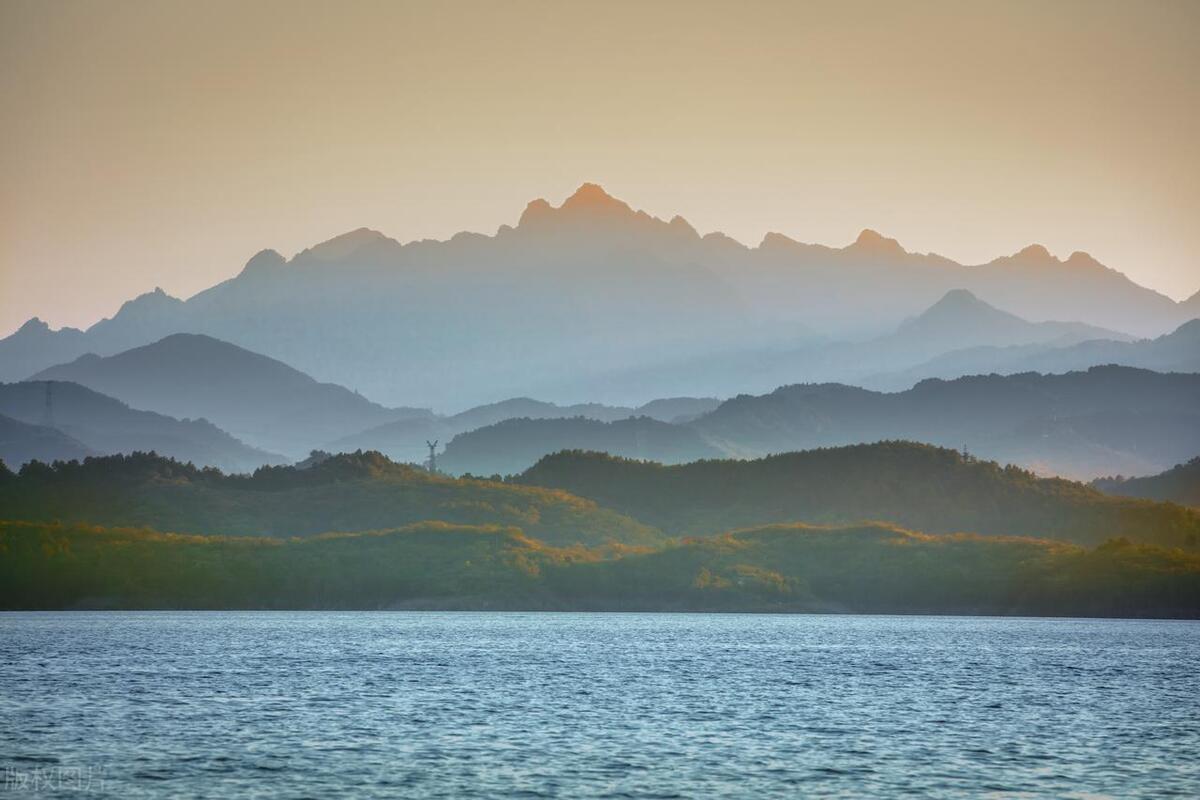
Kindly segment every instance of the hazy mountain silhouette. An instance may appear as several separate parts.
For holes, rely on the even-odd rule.
[[[762,396],[741,395],[689,425],[728,453],[746,456],[891,439],[907,439],[951,447],[967,447],[973,454],[1054,474],[1085,478],[1116,471],[1128,474],[1151,474],[1200,451],[1200,374],[1164,374],[1119,366],[1108,366],[1060,375],[1033,374],[973,376],[949,381],[929,379],[904,392],[887,394],[839,384],[806,384],[785,386]]]
[[[181,418],[204,418],[252,446],[298,458],[328,441],[398,418],[433,416],[422,409],[386,409],[343,387],[317,381],[283,363],[207,336],[192,334],[174,334],[151,344],[104,358],[92,354],[40,372],[31,379],[73,381],[137,407]]]
[[[72,359],[81,354],[87,347],[88,337],[78,329],[65,327],[53,332],[47,323],[34,316],[12,335],[0,340],[0,380],[21,380],[50,364]]]
[[[47,463],[59,460],[81,459],[96,453],[80,442],[54,428],[26,423],[0,414],[0,462],[14,471],[29,461],[36,460]]]
[[[400,462],[423,463],[427,456],[427,442],[437,440],[444,446],[457,435],[510,419],[556,419],[578,417],[605,422],[643,416],[665,422],[687,421],[716,408],[721,402],[715,398],[699,398],[683,397],[658,399],[638,407],[609,406],[597,403],[562,405],[521,397],[475,407],[451,416],[407,419],[384,424],[329,443],[325,449],[335,452],[352,452],[358,450],[376,450]]]
[[[563,419],[511,419],[458,435],[448,443],[438,462],[439,467],[453,474],[500,475],[514,474],[528,468],[545,455],[565,449],[597,450],[616,455],[669,463],[678,463],[719,456],[721,451],[706,443],[702,437],[688,427],[669,424],[645,417],[637,417],[610,422],[575,417]]]
[[[1099,337],[1067,346],[1052,344],[1037,344],[1003,347],[973,347],[950,352],[905,370],[872,376],[863,381],[864,386],[885,390],[905,389],[922,379],[931,377],[950,378],[972,374],[1013,374],[1023,372],[1059,373],[1086,369],[1093,365],[1114,364],[1171,372],[1200,372],[1200,320],[1191,320],[1170,333],[1154,339],[1134,341],[1116,340],[1106,337]]]
[[[1082,484],[1059,479],[1041,479],[1021,469],[964,457],[956,451],[908,442],[881,443],[782,454],[755,460],[716,460],[672,466],[621,459],[598,453],[564,452],[548,456],[518,478],[521,483],[564,490],[642,520],[673,536],[704,536],[749,526],[796,521],[823,524],[847,524],[884,519],[932,533],[968,532],[1004,536],[1022,535],[1092,544],[1119,537],[1185,547],[1200,545],[1200,512],[1144,501],[1110,497]]]
[[[1109,477],[1097,479],[1090,484],[1095,488],[1108,494],[1171,502],[1200,508],[1200,456],[1185,463],[1179,464],[1160,474],[1138,478]]]
[[[990,305],[966,290],[955,288],[918,315],[902,322],[893,332],[861,342],[832,342],[792,349],[776,347],[722,354],[644,369],[623,370],[601,376],[588,389],[595,393],[611,392],[614,386],[642,387],[643,392],[679,389],[700,393],[718,392],[731,386],[744,393],[767,392],[779,386],[798,382],[835,382],[859,384],[869,380],[886,381],[887,388],[908,388],[924,377],[943,376],[939,373],[924,375],[918,366],[940,355],[966,348],[988,346],[1006,348],[1036,343],[1040,347],[1061,346],[1099,338],[1114,341],[1129,340],[1125,334],[1075,322],[1030,322]],[[954,363],[962,368],[944,378],[987,372],[966,359]],[[1104,362],[1091,361],[1078,365],[1083,368]]]
[[[1083,323],[1053,321],[1033,323],[986,303],[964,288],[949,292],[922,314],[902,324],[897,331],[886,340],[890,346],[907,345],[913,348],[944,352],[947,346],[969,347],[978,343],[1014,345],[1051,342],[1066,344],[1097,338],[1132,338],[1119,333]]]
[[[492,236],[463,232],[444,242],[420,241],[403,244],[363,228],[310,248],[288,260],[268,249],[251,258],[241,273],[182,302],[157,291],[136,298],[85,332],[21,331],[0,343],[0,379],[20,379],[89,351],[106,356],[180,332],[207,334],[291,365],[319,379],[357,388],[379,402],[447,407],[530,393],[553,400],[579,396],[627,406],[654,395],[727,394],[740,388],[732,382],[698,392],[683,380],[640,391],[634,382],[613,387],[608,395],[587,390],[615,371],[645,369],[767,348],[790,349],[815,340],[813,330],[834,338],[875,336],[895,327],[953,289],[964,288],[1027,320],[1074,320],[1140,335],[1159,335],[1184,321],[1182,306],[1077,252],[1062,262],[1037,245],[981,266],[966,267],[939,256],[908,253],[899,244],[869,230],[844,249],[802,244],[771,233],[756,247],[746,247],[721,234],[700,235],[679,216],[667,222],[636,210],[587,183],[557,208],[541,199],[530,203],[515,227],[503,226]],[[817,378],[798,372],[788,380]]]
[[[475,407],[446,418],[446,422],[463,432],[510,419],[525,417],[533,419],[575,417],[584,417],[605,422],[626,418],[636,413],[633,407],[610,406],[598,403],[587,403],[568,405],[561,405],[525,397],[520,397]]]
[[[133,409],[116,399],[71,382],[40,381],[0,384],[0,413],[24,423],[53,427],[79,442],[91,451],[104,454],[152,451],[202,466],[213,466],[232,471],[248,471],[267,463],[279,463],[280,457],[248,446],[206,420],[180,420],[154,412]],[[46,396],[48,383],[51,391],[51,420],[47,421]]]

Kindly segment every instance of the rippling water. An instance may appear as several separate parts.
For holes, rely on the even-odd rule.
[[[242,613],[85,613],[0,615],[0,763],[6,792],[130,796],[194,796],[633,797],[942,795],[1200,796],[1200,625],[1188,622],[822,616],[377,613]]]

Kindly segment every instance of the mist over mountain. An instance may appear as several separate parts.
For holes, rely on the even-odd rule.
[[[966,376],[950,381],[930,379],[899,393],[882,393],[840,384],[805,384],[785,386],[765,395],[736,397],[688,425],[732,455],[747,456],[892,439],[907,439],[956,448],[965,447],[973,454],[1051,474],[1088,479],[1104,473],[1145,474],[1156,472],[1200,452],[1200,374],[1166,374],[1118,366],[1107,366],[1059,375]]]
[[[244,442],[269,451],[299,457],[326,442],[380,424],[402,418],[433,416],[423,409],[387,409],[343,387],[317,381],[283,363],[207,336],[175,333],[152,344],[107,357],[90,354],[38,373],[31,380],[73,381],[136,407],[177,417],[206,419]]]
[[[521,472],[549,453],[572,449],[599,450],[613,455],[671,463],[680,463],[721,456],[722,451],[708,443],[691,428],[662,422],[645,417],[636,417],[610,422],[574,417],[554,419],[510,419],[456,436],[446,446],[438,461],[439,467],[453,474],[506,475]]]
[[[891,350],[902,350],[909,359],[922,350],[932,353],[944,352],[947,346],[968,347],[984,344],[1022,345],[1032,343],[1050,343],[1064,345],[1097,338],[1127,340],[1133,337],[1085,323],[1052,321],[1033,323],[990,305],[963,288],[948,292],[936,303],[916,317],[902,323],[894,334],[879,341]]]
[[[954,289],[918,314],[903,321],[893,331],[864,341],[819,342],[791,348],[777,343],[767,347],[715,353],[696,358],[664,362],[651,367],[631,367],[608,372],[581,384],[581,391],[596,397],[622,396],[634,392],[720,394],[767,392],[801,378],[806,382],[838,382],[858,385],[878,381],[890,389],[906,389],[924,377],[941,376],[923,374],[917,365],[932,363],[939,355],[973,351],[961,348],[1026,346],[1051,349],[1095,339],[1119,342],[1133,339],[1126,334],[1077,322],[1030,322],[986,303],[967,290]],[[983,373],[970,359],[953,362],[962,368],[946,377]],[[1085,362],[1081,369],[1103,362]]]
[[[0,414],[24,423],[55,429],[81,444],[90,452],[105,454],[151,451],[201,466],[212,466],[235,472],[250,471],[264,464],[279,463],[279,456],[250,447],[206,420],[181,420],[155,412],[133,409],[120,401],[75,383],[56,381],[39,381],[0,384]]]
[[[454,436],[511,419],[545,419],[582,418],[604,422],[611,422],[632,417],[646,417],[663,422],[684,422],[715,409],[721,402],[715,398],[676,397],[656,399],[639,407],[610,406],[597,403],[562,405],[521,397],[475,407],[451,416],[410,418],[384,424],[329,443],[323,448],[335,452],[352,452],[358,450],[376,450],[398,461],[423,464],[427,456],[427,442],[437,440],[444,448]]]
[[[23,329],[0,343],[0,378],[19,379],[92,351],[104,357],[181,332],[206,334],[289,364],[317,379],[350,387],[380,403],[447,408],[531,393],[559,403],[586,398],[615,405],[636,405],[653,396],[722,394],[764,388],[737,385],[733,373],[719,386],[698,390],[687,382],[698,374],[684,367],[766,350],[790,352],[820,339],[872,338],[895,328],[953,290],[964,289],[1028,321],[1067,320],[1138,335],[1159,335],[1185,320],[1180,305],[1077,252],[1063,262],[1036,245],[981,266],[964,266],[939,256],[909,253],[893,240],[868,230],[844,249],[802,244],[771,233],[756,247],[746,247],[720,234],[701,235],[683,219],[659,220],[587,184],[556,208],[542,199],[530,203],[515,227],[503,226],[492,236],[463,232],[446,241],[398,242],[363,228],[307,249],[289,260],[269,249],[253,257],[239,274],[182,302],[157,291],[136,298],[85,332]],[[604,377],[639,371],[659,376],[653,389]],[[834,376],[794,372],[785,381],[829,379]],[[667,380],[674,368],[682,379]]]
[[[932,377],[949,379],[970,374],[1012,374],[1024,372],[1060,373],[1087,369],[1094,365],[1113,364],[1169,372],[1200,372],[1200,319],[1185,323],[1171,333],[1152,339],[1129,341],[1100,336],[1065,347],[1060,342],[998,347],[990,346],[969,347],[949,352],[905,370],[884,373],[866,378],[861,385],[882,390],[902,390],[923,379]]]
[[[36,460],[48,463],[58,460],[81,459],[96,453],[82,443],[54,428],[26,423],[0,414],[0,462],[11,469],[17,469],[27,462]]]
[[[643,417],[610,422],[581,418],[514,419],[458,433],[444,445],[438,466],[453,473],[511,474],[528,468],[542,456],[562,450],[578,449],[671,463],[718,457],[752,458],[773,453],[901,439],[969,450],[972,454],[1048,474],[1084,479],[1117,472],[1136,475],[1158,472],[1200,450],[1200,375],[1157,372],[1107,365],[1061,375],[977,375],[948,381],[929,379],[903,392],[885,393],[837,383],[787,385],[761,395],[739,395],[707,413],[672,424]],[[444,435],[443,420],[405,420],[362,433],[344,444],[390,448],[404,453],[408,461],[423,461],[426,452],[424,436]]]

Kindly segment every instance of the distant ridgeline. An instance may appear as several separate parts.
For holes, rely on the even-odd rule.
[[[183,301],[156,290],[130,300],[112,317],[83,330],[54,330],[36,317],[0,342],[0,381],[19,381],[90,353],[104,358],[181,333],[209,335],[391,405],[458,407],[531,392],[546,398],[585,397],[628,406],[647,396],[714,395],[767,391],[783,383],[877,380],[880,386],[905,388],[918,378],[1035,369],[1026,359],[1073,369],[1109,362],[1179,370],[1171,347],[1119,347],[1134,337],[1159,337],[1200,316],[1200,294],[1180,304],[1077,251],[1062,260],[1038,245],[971,267],[934,254],[907,252],[897,241],[867,229],[844,248],[805,244],[772,232],[752,247],[717,232],[702,235],[680,216],[665,220],[635,209],[588,183],[557,207],[541,199],[530,202],[514,226],[503,225],[492,235],[462,232],[445,241],[398,242],[376,231],[359,228],[286,258],[272,249],[259,252],[235,275]],[[265,450],[288,453],[289,431],[262,426]],[[380,414],[343,397],[344,420]],[[1098,340],[1098,353],[1053,351]],[[952,375],[945,363],[921,365],[957,350]]]
[[[1105,333],[1076,323],[1030,323],[993,308],[964,291],[952,291],[927,311],[879,339],[757,354],[718,352],[682,368],[684,373],[736,375],[739,394],[725,401],[703,394],[662,397],[636,406],[591,402],[562,405],[519,396],[446,415],[428,409],[382,406],[343,386],[320,382],[282,362],[205,335],[181,333],[107,357],[89,355],[42,370],[27,381],[0,385],[0,458],[14,468],[32,458],[43,461],[150,449],[183,460],[237,472],[300,459],[315,448],[330,452],[377,450],[400,462],[423,463],[433,440],[445,447],[439,466],[454,474],[518,474],[546,455],[565,449],[585,449],[673,464],[714,457],[752,457],[777,452],[891,439],[931,442],[1050,474],[1085,480],[1108,474],[1150,474],[1200,453],[1200,320],[1152,341],[1089,339],[1067,348],[1061,342]],[[1028,345],[994,344],[1031,341],[1060,353],[1054,364],[1079,364],[1087,368],[1077,372],[961,375],[977,361],[1006,370],[1026,363],[1013,355]],[[943,361],[940,355],[913,371],[877,374],[863,383],[904,390],[875,391],[845,382],[855,376],[838,365],[854,365],[860,374],[908,363],[970,342],[992,342]],[[1108,357],[1168,371],[1093,362]],[[926,372],[953,378],[913,381]],[[983,356],[1004,354],[1003,364]],[[660,377],[673,367],[653,370]]]
[[[457,435],[447,446],[442,465],[452,472],[516,474],[532,466],[540,457],[565,449],[583,449],[674,464],[715,457],[751,457],[781,452],[893,439],[914,440],[967,450],[982,457],[1021,465],[1041,472],[1088,479],[1115,471],[1137,474],[1158,471],[1200,453],[1200,373],[1161,373],[1128,367],[1105,366],[1059,375],[1024,374],[970,376],[948,381],[930,379],[900,393],[877,392],[842,384],[793,384],[762,395],[739,395],[688,421],[671,423],[632,419],[604,424],[589,420],[514,419]]]
[[[232,476],[151,455],[111,456],[0,472],[0,606],[7,608],[406,608],[807,611],[1200,617],[1200,512],[1168,503],[1109,496],[1071,481],[1045,479],[934,447],[897,442],[782,455],[753,461],[708,461],[673,467],[570,451],[544,459],[514,482],[453,479],[394,463],[375,452],[316,459],[302,467],[263,467],[250,476]]]

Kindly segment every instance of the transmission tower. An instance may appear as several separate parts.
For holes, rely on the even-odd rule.
[[[429,471],[433,473],[437,473],[436,458],[436,449],[439,440],[433,440],[431,443],[428,439],[426,443],[429,448],[429,458],[427,464]]]

